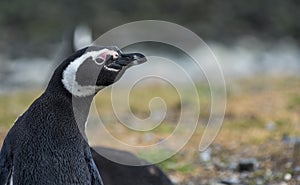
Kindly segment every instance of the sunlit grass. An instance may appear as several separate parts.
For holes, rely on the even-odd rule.
[[[39,96],[40,92],[31,92],[27,91],[25,92],[12,93],[10,94],[0,95],[0,128],[2,129],[6,129],[10,127],[13,124],[17,117],[25,111],[35,99]]]
[[[292,95],[289,100],[288,103],[287,108],[291,110],[296,109],[300,110],[300,95],[298,94],[294,94],[296,95]]]
[[[162,169],[162,170],[172,172],[176,172],[184,174],[192,173],[195,168],[195,167],[190,161],[186,161],[184,158],[184,156],[176,155],[171,156],[173,157],[168,158],[164,157],[169,155],[164,151],[166,150],[160,150],[162,151],[149,152],[149,151],[138,153],[137,155],[141,158],[145,159],[150,162],[156,162],[160,160],[161,159],[165,159],[165,158],[167,159],[163,161],[156,164]]]

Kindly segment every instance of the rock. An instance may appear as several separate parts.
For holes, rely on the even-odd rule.
[[[238,177],[237,176],[234,176],[230,177],[231,178],[221,180],[220,183],[226,185],[236,185],[241,183]]]
[[[293,168],[293,173],[292,173],[296,178],[297,179],[298,177],[300,182],[300,166],[297,166]]]
[[[265,177],[264,175],[265,179],[271,179],[273,177],[273,173],[271,169],[267,169],[265,173]]]
[[[275,123],[271,121],[271,122],[266,123],[265,127],[267,131],[271,131],[270,132],[275,130],[276,128],[276,124]]]
[[[284,165],[286,169],[290,169],[291,168],[293,163],[291,162],[286,162],[285,165]]]
[[[215,169],[215,170],[222,171],[227,169],[227,166],[225,162],[224,164],[223,160],[222,162],[220,158],[216,157],[215,156],[212,160],[212,164],[214,165]]]
[[[237,171],[238,169],[238,172],[251,172],[255,171],[258,167],[259,165],[256,159],[252,158],[248,159],[244,159],[239,161],[238,167]]]
[[[264,185],[265,183],[263,179],[256,179],[256,185]]]
[[[299,176],[295,176],[297,177],[295,178],[297,182],[300,182],[300,174]]]
[[[290,137],[289,135],[285,134],[283,134],[282,137],[282,142],[286,144],[287,145],[293,145],[297,143],[298,142],[300,142],[300,138],[298,137]]]
[[[148,142],[153,141],[154,137],[155,136],[151,133],[145,133],[147,134],[143,135],[142,139],[144,142]]]
[[[286,173],[284,176],[284,180],[286,181],[290,181],[292,177],[293,176],[289,173]]]
[[[295,175],[300,175],[300,141],[296,141],[294,145],[293,160],[293,166],[295,170],[294,171]]]
[[[288,185],[288,183],[284,182],[280,182],[279,185]]]
[[[181,183],[184,179],[182,178],[184,177],[174,174],[173,175],[169,175],[169,177],[172,182],[172,183],[177,184]]]
[[[237,169],[238,164],[235,162],[230,162],[227,164],[227,168],[230,170],[235,171],[233,170]]]
[[[212,149],[208,148],[204,151],[199,153],[199,158],[200,162],[209,162],[211,159],[211,150]]]

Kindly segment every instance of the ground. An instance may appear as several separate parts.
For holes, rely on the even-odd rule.
[[[197,86],[201,108],[200,118],[196,130],[187,144],[174,156],[158,164],[171,177],[173,181],[179,184],[216,184],[222,181],[229,181],[233,184],[300,184],[300,175],[295,168],[295,157],[293,138],[300,138],[300,78],[259,77],[243,80],[227,82],[227,107],[224,121],[220,131],[207,153],[209,157],[206,161],[201,158],[201,154],[198,150],[198,146],[205,127],[206,121],[209,117],[210,103],[210,95],[208,87],[204,85]],[[144,145],[156,143],[171,134],[176,126],[181,108],[189,109],[189,104],[194,100],[186,100],[185,106],[181,106],[179,96],[173,88],[153,84],[134,89],[130,95],[130,109],[138,118],[146,118],[150,114],[148,105],[150,100],[155,96],[159,96],[163,98],[168,109],[167,114],[161,125],[150,132],[134,132],[121,124],[113,114],[110,98],[110,88],[96,96],[95,110],[90,117],[89,128],[94,128],[100,117],[106,128],[113,136],[131,145]],[[0,95],[0,144],[14,121],[31,103],[42,91],[34,91],[16,92]],[[109,140],[94,138],[103,131],[97,132],[93,129],[88,129],[88,135],[94,136],[90,140],[91,145],[102,145],[113,147]],[[251,172],[238,172],[239,161],[249,159],[256,161],[257,166]],[[137,155],[150,161],[160,156],[161,152],[147,153],[140,152]],[[115,96],[123,98],[121,91]],[[128,109],[121,114],[126,117]],[[129,117],[124,120],[131,121]]]

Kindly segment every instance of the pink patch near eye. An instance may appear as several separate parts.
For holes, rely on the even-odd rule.
[[[114,56],[118,55],[119,54],[115,51],[111,50],[108,50],[100,54],[100,58],[104,60],[105,62],[107,55]]]

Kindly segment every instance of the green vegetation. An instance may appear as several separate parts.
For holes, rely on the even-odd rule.
[[[169,133],[169,134],[173,132],[176,126],[177,125],[173,124],[162,122],[164,123],[162,123],[152,131],[159,134],[164,134]]]
[[[173,171],[184,174],[188,174],[192,172],[195,168],[195,166],[187,161],[186,161],[181,157],[174,156],[160,163],[158,163],[158,166],[162,169],[166,171]],[[178,162],[180,161],[185,161],[183,162]]]
[[[171,172],[171,171],[180,173],[185,174],[191,173],[195,168],[195,166],[185,159],[183,155],[175,155],[157,164],[162,170]],[[158,151],[139,153],[138,155],[139,157],[151,162],[156,162],[161,159],[162,159],[166,158],[163,156],[167,156],[170,154],[164,150],[160,150],[162,151]]]
[[[290,109],[296,109],[300,110],[300,95],[296,94],[298,95],[293,95],[290,99],[288,103],[288,104],[287,108]]]

